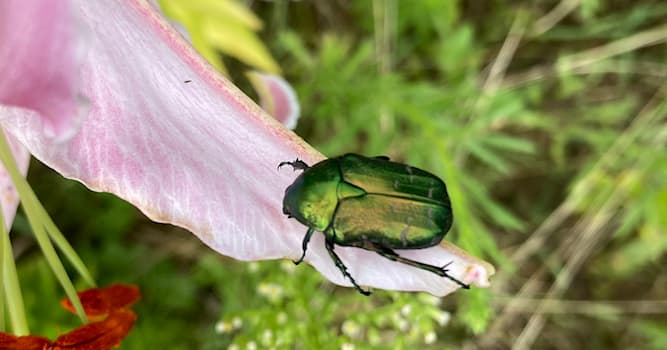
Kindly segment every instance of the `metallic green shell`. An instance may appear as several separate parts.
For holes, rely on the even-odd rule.
[[[384,247],[398,249],[413,249],[429,247],[439,243],[446,233],[441,224],[452,221],[449,209],[439,205],[400,198],[378,195],[367,195],[362,197],[345,199],[341,201],[333,219],[333,224],[326,233],[332,235],[335,243],[342,245],[363,247],[366,242],[377,243]]]
[[[433,174],[411,166],[382,159],[365,157],[354,154],[347,154],[337,158],[340,165],[343,180],[364,189],[367,193],[406,198],[422,202],[430,202],[450,207],[450,203],[444,182]]]
[[[283,202],[283,211],[289,214],[303,224],[316,230],[322,232],[330,226],[331,219],[335,211],[339,201],[338,192],[338,188],[341,181],[339,168],[336,163],[328,159],[309,168],[299,175],[295,181],[287,188]]]
[[[339,245],[362,247],[368,244],[377,244],[394,249],[415,249],[428,247],[438,244],[452,225],[453,218],[449,199],[444,182],[434,175],[420,169],[378,158],[370,158],[354,154],[347,154],[342,156],[325,160],[305,170],[287,189],[283,205],[285,211],[302,223],[328,235]]]

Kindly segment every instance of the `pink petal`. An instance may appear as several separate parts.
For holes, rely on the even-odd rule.
[[[72,137],[80,123],[80,118],[87,106],[85,97],[76,95],[79,88],[77,56],[83,36],[75,36],[79,28],[72,13],[72,8],[60,0],[29,1],[19,0],[2,0],[0,4],[0,44],[0,78],[0,100],[5,105],[33,110],[41,115],[42,121],[39,131],[47,137],[62,140]]]
[[[30,36],[0,41],[3,51],[37,49],[38,45],[24,41],[53,42],[85,42],[87,46],[76,70],[67,70],[74,64],[45,61],[44,75],[58,69],[67,86],[79,85],[92,104],[78,134],[69,141],[59,143],[45,136],[44,125],[50,121],[42,109],[3,108],[0,112],[0,123],[21,140],[35,156],[67,177],[77,179],[93,190],[112,192],[134,204],[153,220],[185,227],[218,252],[242,260],[296,258],[301,254],[301,242],[306,228],[282,214],[282,195],[297,174],[286,169],[276,170],[278,162],[300,158],[312,165],[324,157],[264,112],[203,60],[175,30],[145,1],[99,1],[73,0],[73,14],[82,21],[84,26],[70,25],[90,31],[72,31],[76,35],[86,37],[86,41],[60,37],[70,32],[63,30],[37,38]],[[357,248],[336,248],[360,284],[389,289],[428,291],[436,295],[443,295],[457,289],[452,283],[435,275],[389,261],[375,254]],[[439,247],[404,253],[424,261],[442,264],[455,260],[450,267],[452,275],[484,287],[493,269],[481,261],[444,245]],[[314,235],[306,259],[327,277],[336,283],[348,285],[325,252],[322,235]],[[11,1],[0,13],[0,23],[12,18],[26,16],[17,1]],[[77,102],[72,93],[57,101],[74,109]],[[23,19],[17,23],[40,22],[41,18]],[[47,16],[67,14],[56,11]],[[40,80],[38,72],[30,74]]]
[[[259,96],[262,108],[289,129],[295,129],[296,127],[300,112],[300,107],[295,92],[289,83],[282,78],[275,75],[257,72],[250,72],[248,75],[252,84]]]
[[[5,225],[8,230],[12,225],[19,201],[18,193],[5,167],[0,162],[0,204],[2,207],[2,213]],[[13,155],[17,166],[22,175],[26,175],[30,161],[30,155],[26,148],[21,144],[10,134],[4,133]],[[0,115],[2,115],[2,106],[0,106]]]

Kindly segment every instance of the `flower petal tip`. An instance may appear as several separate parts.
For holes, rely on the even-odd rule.
[[[261,105],[263,109],[288,128],[292,130],[296,128],[297,123],[300,113],[300,108],[295,91],[287,81],[279,76],[265,73],[255,72],[250,72],[246,74],[259,96]]]
[[[463,280],[472,285],[482,288],[486,288],[490,287],[490,277],[495,273],[495,269],[489,264],[473,264],[467,267]]]

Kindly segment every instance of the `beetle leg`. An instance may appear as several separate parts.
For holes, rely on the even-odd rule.
[[[296,160],[292,162],[286,161],[279,163],[278,167],[276,168],[280,169],[280,168],[285,165],[289,165],[293,167],[293,171],[300,170],[307,170],[309,167],[306,163],[301,160],[297,158]]]
[[[356,282],[352,276],[348,272],[346,267],[338,256],[334,251],[334,243],[332,239],[327,238],[325,242],[325,247],[335,264],[337,266],[344,276],[348,278],[356,289],[362,294],[367,296],[371,294],[370,291],[366,291],[361,288]]]
[[[293,261],[295,265],[297,265],[301,263],[305,257],[308,243],[314,231],[314,229],[310,227],[307,231],[302,243],[302,248],[303,252],[301,257],[297,260]]]
[[[440,276],[445,277],[449,279],[460,286],[465,289],[469,289],[470,286],[455,278],[447,273],[448,272],[447,267],[452,263],[451,261],[440,268],[436,266],[423,263],[399,256],[396,252],[391,249],[384,247],[376,245],[370,246],[364,246],[364,248],[375,251],[382,256],[388,259],[399,262],[425,270],[432,272]]]

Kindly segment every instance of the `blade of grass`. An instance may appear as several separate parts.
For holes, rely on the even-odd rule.
[[[55,224],[44,208],[38,200],[32,189],[29,189],[29,198],[34,201],[39,218],[38,221],[41,221],[44,225],[48,235],[63,253],[77,271],[88,284],[92,287],[97,286],[92,276],[81,259]]]
[[[556,69],[560,72],[569,71],[596,63],[614,56],[638,50],[643,47],[655,45],[667,42],[667,25],[662,25],[603,45],[564,57],[556,63]]]
[[[658,113],[667,93],[667,83],[657,91],[637,115],[626,129],[600,158],[596,161],[594,165],[578,183],[587,185],[579,186],[580,190],[574,190],[561,204],[511,257],[512,262],[517,265],[521,265],[527,258],[534,254],[547,238],[561,226],[576,210],[582,199],[590,196],[593,188],[593,174],[604,169],[615,161],[619,154],[630,146],[644,130],[651,129],[660,123],[660,118],[663,114]],[[499,313],[486,335],[479,340],[480,344],[490,344],[501,339],[503,334],[507,334],[509,323],[513,319],[512,312],[518,305],[510,301]],[[516,298],[529,298],[541,290],[537,285],[543,279],[544,269],[538,269],[523,285],[520,291],[515,294]],[[510,274],[499,273],[494,282],[494,290],[499,291],[505,290],[507,284],[510,280]],[[571,245],[567,244],[568,239],[563,238],[563,242],[553,256],[565,256],[572,254]],[[528,335],[534,335],[541,325],[536,319],[530,327],[529,334],[514,346],[528,346]],[[582,222],[590,222],[591,218],[579,222],[581,223],[567,236],[581,237],[582,230],[591,229],[582,226]],[[559,286],[563,286],[571,276],[563,275],[560,279]],[[570,258],[570,270],[575,266],[572,258]],[[579,251],[583,250],[582,243],[578,243]],[[551,297],[558,296],[553,292]]]
[[[559,298],[570,285],[574,277],[578,272],[585,261],[590,255],[594,248],[598,246],[608,239],[611,232],[603,229],[610,221],[618,207],[622,202],[623,196],[618,192],[614,192],[601,208],[580,221],[572,232],[575,232],[579,243],[576,244],[577,248],[567,259],[567,261],[562,271],[558,273],[554,282],[545,295],[545,300],[554,299]],[[543,302],[535,309],[521,333],[517,338],[512,346],[514,350],[530,349],[541,332],[546,322],[546,318],[544,316],[546,304]]]
[[[4,305],[5,301],[4,288],[4,244],[5,239],[0,239],[0,331],[5,332],[5,320]],[[4,219],[3,215],[0,215],[0,226],[2,226],[2,229],[0,229],[0,235],[7,236],[7,232],[4,228]],[[0,204],[0,212],[2,212],[2,207]]]
[[[667,41],[667,25],[662,25],[657,27],[608,43],[576,53],[564,56],[552,65],[537,66],[527,69],[526,71],[509,76],[502,82],[500,88],[509,89],[531,82],[543,79],[548,76],[580,71],[584,68],[622,54],[634,51],[644,47],[656,45]],[[649,64],[650,69],[654,70],[655,66]]]
[[[506,305],[518,300],[517,306],[510,311],[514,313],[535,313],[538,306],[543,305],[541,312],[547,314],[584,314],[594,316],[598,316],[622,314],[663,314],[667,313],[667,300],[575,300],[553,299],[529,298],[517,298],[514,296],[494,296],[495,305]]]
[[[658,90],[629,126],[597,161],[582,179],[578,181],[580,191],[574,190],[568,197],[519,248],[512,254],[511,259],[514,264],[520,265],[529,257],[536,252],[539,248],[561,223],[571,215],[584,198],[590,197],[590,190],[595,187],[591,186],[593,179],[593,175],[598,171],[602,171],[608,164],[612,164],[618,155],[628,148],[631,143],[635,141],[639,134],[659,116],[656,110],[662,100],[667,94],[667,83]],[[496,278],[496,285],[497,285],[500,278]]]
[[[481,89],[481,93],[476,98],[472,106],[473,112],[469,115],[471,120],[483,110],[484,105],[493,99],[489,98],[494,94],[496,94],[504,79],[506,71],[523,37],[526,27],[526,15],[523,10],[518,12],[506,37],[501,48],[489,69],[489,73],[484,82]],[[460,146],[455,150],[457,166],[462,167],[466,161],[470,150],[464,147]]]
[[[546,32],[555,26],[559,22],[580,5],[581,0],[562,0],[557,6],[548,13],[536,21],[533,27],[533,36],[538,36]]]
[[[4,217],[0,221],[0,247],[2,258],[1,264],[2,284],[2,289],[4,294],[1,304],[6,301],[13,332],[17,335],[26,335],[30,333],[25,315],[25,309],[21,292],[10,242],[9,238],[9,234],[4,225]],[[3,322],[4,329],[4,314],[2,314]],[[0,218],[3,216],[0,213]]]
[[[69,299],[71,300],[74,307],[83,323],[87,323],[87,318],[72,282],[66,272],[49,237],[41,223],[37,218],[37,210],[33,204],[23,200],[22,205],[27,215],[26,215],[42,252],[56,277],[65,291]],[[22,193],[19,189],[20,195]]]
[[[37,202],[36,197],[28,184],[20,173],[11,152],[3,133],[0,133],[0,159],[3,163],[14,184],[21,199],[21,203],[39,245],[46,259],[74,307],[83,323],[87,323],[87,318],[84,311],[75,289],[61,262],[49,237],[44,228],[44,223],[40,219],[40,212],[36,204]],[[5,261],[9,260],[5,257]]]
[[[578,242],[567,247],[567,239],[560,245],[565,248],[566,262],[564,268],[556,277],[555,281],[545,295],[546,299],[558,298],[568,289],[574,277],[595,248],[609,239],[613,231],[602,229],[609,224],[621,208],[626,199],[624,189],[628,187],[625,181],[633,181],[629,178],[625,178],[613,189],[612,193],[599,194],[607,198],[596,209],[589,209],[589,213],[570,231]],[[531,348],[543,328],[546,321],[542,311],[545,306],[539,305],[512,346],[513,349],[524,349]],[[644,112],[650,116],[657,116],[663,102],[667,85],[663,85],[641,111],[637,119],[644,120]],[[635,129],[631,129],[633,136],[638,135],[643,131],[652,129],[656,126],[648,122]],[[643,158],[638,158],[628,168],[637,168]],[[627,143],[634,142],[637,137],[633,137]],[[649,122],[658,118],[646,118]],[[659,150],[665,145],[657,144]],[[608,155],[608,152],[601,159]],[[586,186],[590,188],[595,186]]]

